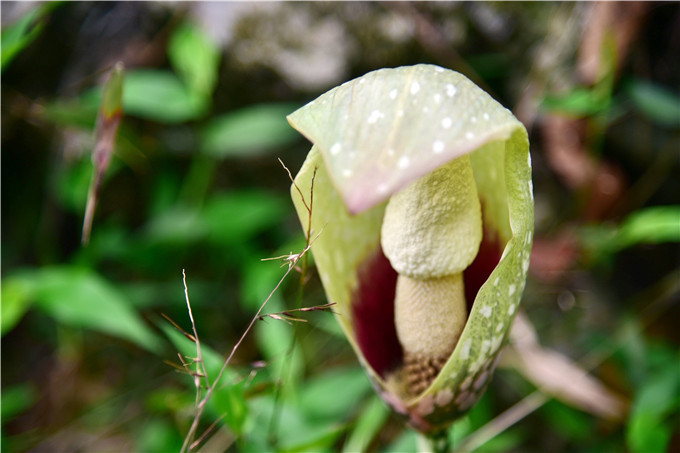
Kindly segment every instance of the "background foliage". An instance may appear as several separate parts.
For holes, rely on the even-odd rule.
[[[530,130],[536,203],[536,239],[523,310],[542,345],[587,371],[626,408],[608,418],[580,403],[584,389],[572,388],[566,376],[545,378],[541,386],[510,352],[484,399],[450,431],[455,444],[483,451],[667,451],[680,449],[680,365],[678,321],[680,314],[680,92],[680,9],[676,3],[617,4],[525,3],[283,3],[2,3],[2,451],[178,451],[192,421],[196,402],[194,379],[180,365],[196,355],[196,347],[161,315],[191,332],[181,277],[184,270],[208,376],[213,377],[283,273],[280,262],[260,259],[300,252],[305,243],[288,195],[289,179],[276,158],[297,172],[310,146],[286,124],[285,115],[334,86],[375,68],[427,62],[461,71],[510,108]],[[216,422],[202,446],[207,451],[410,451],[416,439],[377,399],[330,313],[315,311],[295,315],[308,321],[288,323],[265,316],[239,347],[201,422],[199,434]],[[92,169],[93,132],[104,80],[115,61],[125,62],[123,117],[114,157],[102,187],[89,246],[80,246],[80,231]],[[266,314],[327,303],[312,267],[302,294],[298,274],[291,274],[267,304]],[[513,426],[505,426],[495,417],[510,408],[527,409]],[[500,426],[498,436],[479,429]],[[540,405],[530,399],[539,385]],[[570,388],[569,398],[552,388]],[[525,360],[529,350],[513,346]]]

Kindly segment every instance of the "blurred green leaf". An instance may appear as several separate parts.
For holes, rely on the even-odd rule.
[[[42,114],[45,119],[54,123],[60,126],[69,126],[90,131],[94,129],[95,125],[101,98],[102,87],[98,87],[87,91],[77,97],[68,99],[56,100],[45,104]]]
[[[623,249],[640,244],[656,244],[668,242],[680,242],[680,206],[672,205],[670,206],[655,206],[639,210],[629,215],[618,227],[604,224],[587,226],[581,229],[581,238],[585,247],[596,260],[607,259],[611,255]]]
[[[70,162],[62,167],[57,174],[56,187],[56,194],[62,206],[74,213],[82,215],[88,194],[88,189],[92,175],[92,162],[88,155],[80,159]],[[115,173],[117,165],[114,165],[111,173]]]
[[[248,410],[245,398],[245,382],[233,368],[227,367],[221,378],[220,382],[208,403],[208,407],[214,418],[224,415],[223,419],[236,434],[241,433],[248,414]],[[184,359],[185,363],[189,363],[191,371],[197,371],[196,365],[191,359],[197,357],[196,344],[190,340],[168,323],[160,320],[159,326],[177,349]],[[225,359],[202,341],[201,346],[201,353],[212,385],[225,361]],[[189,324],[185,329],[186,333],[194,334]],[[193,377],[187,381],[190,386],[194,385]],[[183,326],[188,323],[174,320]],[[197,325],[197,329],[200,333],[201,327]]]
[[[123,107],[126,114],[162,123],[173,124],[197,119],[203,115],[207,109],[206,99],[195,95],[173,74],[167,71],[139,69],[126,73],[123,85]]]
[[[680,242],[680,205],[673,206],[657,206],[644,209],[635,212],[628,216],[622,224],[617,235],[617,248],[621,249],[627,247],[640,243],[646,243],[651,244],[669,242]]]
[[[281,223],[290,209],[289,205],[283,197],[262,191],[249,190],[215,195],[206,202],[201,214],[201,219],[209,232],[210,240],[222,244],[232,244],[245,241],[260,233]]]
[[[587,414],[578,411],[556,400],[551,400],[540,409],[540,413],[549,420],[551,426],[563,436],[566,440],[586,440],[594,436],[593,429],[595,428],[592,417]]]
[[[276,451],[283,452],[321,452],[330,451],[332,445],[343,431],[341,427],[329,424],[307,416],[298,405],[275,399],[271,394],[251,399],[250,408],[255,418],[251,426],[252,431],[248,433],[252,444],[243,446],[242,451],[272,451],[272,447],[264,442],[270,432],[265,431],[271,424],[271,417],[275,410],[279,411],[277,437],[278,441]],[[321,400],[316,403],[321,405],[325,402]]]
[[[266,317],[255,325],[255,337],[260,351],[272,370],[272,374],[285,383],[281,389],[289,396],[295,393],[304,373],[304,359],[303,352],[298,342],[294,343],[294,327],[282,321]],[[262,313],[273,313],[285,310],[281,295],[278,291],[272,297]],[[262,299],[261,304],[266,299]],[[268,290],[272,291],[273,287]]]
[[[35,300],[36,307],[64,325],[92,329],[128,340],[152,352],[159,352],[161,345],[159,339],[141,319],[121,293],[111,284],[95,273],[87,269],[68,266],[53,266],[31,271],[25,271],[10,278],[21,280]]]
[[[37,400],[37,394],[31,383],[24,383],[8,387],[3,387],[1,397],[0,414],[3,424],[7,422],[17,415],[18,415],[31,407]]]
[[[5,278],[0,287],[2,303],[0,305],[1,312],[0,321],[0,335],[3,336],[12,330],[32,304],[32,289],[30,284],[24,280],[10,277],[11,278]]]
[[[412,452],[419,451],[418,439],[418,435],[416,431],[411,429],[404,429],[400,435],[385,449],[385,453],[395,453]]]
[[[543,100],[542,107],[550,111],[568,114],[576,116],[587,116],[599,113],[606,110],[610,107],[609,99],[604,99],[593,90],[584,88],[575,88],[569,93],[562,95],[549,95]]]
[[[41,5],[37,4],[29,11],[17,21],[9,26],[3,27],[0,40],[0,71],[4,72],[11,60],[15,57],[39,35],[43,28],[45,15],[52,7],[48,3]]]
[[[636,108],[655,122],[662,125],[674,128],[680,127],[680,95],[672,92],[658,85],[645,81],[637,79],[633,79],[628,83],[627,90],[629,95]]]
[[[153,453],[154,452],[160,453],[180,450],[182,445],[183,441],[178,432],[177,427],[167,421],[160,419],[151,419],[144,423],[137,436],[136,451]]]
[[[196,95],[208,99],[212,93],[216,84],[217,80],[220,57],[219,49],[201,29],[186,21],[177,28],[170,39],[168,46],[168,57],[173,67],[190,91]]]
[[[243,266],[243,283],[241,289],[241,299],[243,303],[243,307],[253,313],[257,311],[281,279],[287,269],[281,267],[281,262],[276,260],[268,261],[255,260]]]
[[[301,388],[300,405],[305,414],[316,419],[327,420],[339,419],[352,412],[357,405],[371,391],[371,386],[366,375],[360,367],[354,367],[333,369],[307,380]]]
[[[381,399],[374,395],[364,407],[353,428],[348,435],[348,438],[343,447],[343,452],[348,453],[352,453],[367,450],[372,441],[377,435],[380,429],[388,419],[390,414],[390,410]]]
[[[207,231],[205,224],[201,220],[199,212],[195,209],[181,206],[177,206],[166,211],[152,218],[145,228],[145,237],[154,243],[166,243],[179,244],[190,243],[204,237]]]
[[[222,158],[227,157],[259,154],[292,142],[298,139],[297,133],[287,124],[286,116],[299,106],[292,104],[261,104],[256,106],[243,108],[237,111],[213,118],[202,131],[202,138],[201,151]]]

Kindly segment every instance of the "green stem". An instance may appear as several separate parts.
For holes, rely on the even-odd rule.
[[[448,453],[450,450],[450,446],[448,430],[445,429],[438,431],[425,435],[426,434],[419,434],[418,439],[418,451],[421,453]]]

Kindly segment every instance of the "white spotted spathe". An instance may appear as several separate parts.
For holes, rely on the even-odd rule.
[[[503,243],[503,256],[487,283],[480,289],[458,343],[439,374],[424,393],[413,398],[403,398],[367,364],[360,348],[352,344],[376,387],[385,399],[389,396],[401,404],[397,410],[415,418],[421,412],[426,422],[444,421],[451,410],[457,416],[479,399],[491,376],[490,365],[497,356],[517,311],[525,277],[530,265],[532,214],[530,198],[533,189],[529,182],[531,160],[526,142],[526,132],[512,114],[460,74],[430,65],[374,71],[333,90],[289,117],[291,124],[315,144],[296,181],[303,194],[309,194],[312,169],[320,169],[315,184],[315,213],[312,230],[325,229],[312,249],[329,300],[336,301],[341,309],[338,319],[346,333],[352,333],[352,324],[345,315],[350,314],[356,265],[363,262],[366,252],[379,243],[379,229],[385,205],[395,193],[447,162],[462,155],[478,156],[473,164],[479,195],[489,201],[485,208]],[[309,225],[308,213],[300,199],[298,191],[293,190],[293,198],[304,228]],[[339,260],[334,255],[336,248],[343,257]]]

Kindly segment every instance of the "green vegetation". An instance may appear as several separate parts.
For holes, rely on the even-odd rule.
[[[415,452],[418,437],[379,400],[334,318],[319,281],[301,229],[289,194],[290,178],[277,158],[295,175],[310,147],[286,122],[285,116],[334,86],[378,68],[430,62],[465,74],[513,112],[529,131],[536,203],[536,224],[531,265],[521,309],[524,336],[513,335],[486,394],[449,432],[451,445],[464,451],[674,451],[680,444],[680,385],[677,319],[680,315],[680,161],[679,45],[673,23],[680,14],[678,4],[478,3],[374,3],[192,4],[16,2],[3,4],[2,43],[2,451],[181,451],[346,451]],[[117,61],[124,62],[122,109],[111,162],[102,177],[88,245],[79,243],[93,170],[92,157],[103,86]],[[536,357],[551,360],[560,374],[534,366]],[[204,409],[195,430],[196,447],[188,439],[198,406]],[[203,407],[203,400],[231,352],[235,351]],[[590,379],[577,388],[572,383],[583,369]],[[594,46],[589,29],[603,30]],[[183,273],[195,329],[189,315]],[[194,336],[200,339],[200,362]]]

